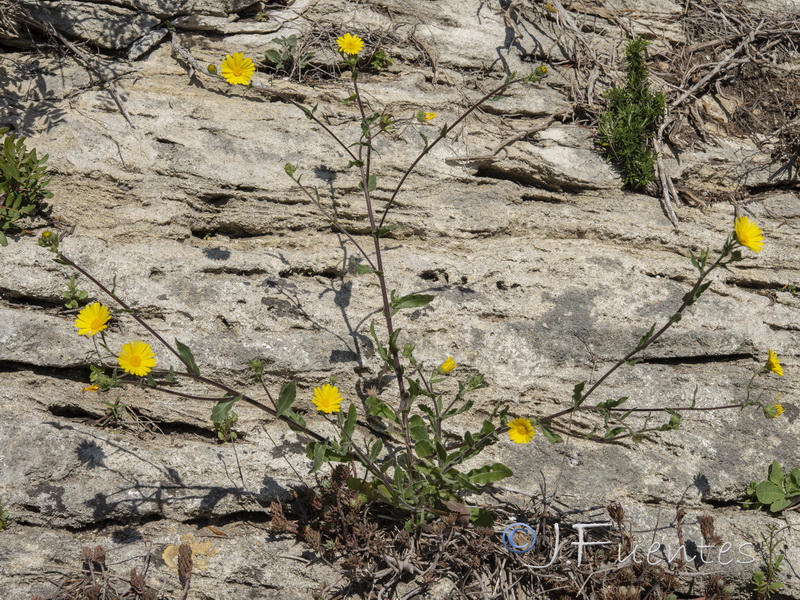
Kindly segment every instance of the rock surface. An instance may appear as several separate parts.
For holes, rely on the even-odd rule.
[[[259,61],[274,37],[297,33],[320,45],[307,80],[285,79],[262,68],[255,80],[312,107],[349,144],[358,140],[358,112],[347,102],[349,75],[335,71],[334,39],[346,30],[380,41],[395,61],[388,69],[362,76],[360,87],[374,109],[405,117],[422,110],[439,113],[432,123],[413,123],[377,144],[377,204],[382,207],[408,164],[430,138],[512,71],[527,73],[542,60],[563,61],[559,25],[587,15],[571,5],[556,17],[523,15],[511,27],[506,5],[473,1],[300,2],[267,10],[260,22],[246,2],[122,2],[22,2],[64,34],[116,52],[99,58],[131,120],[122,114],[107,85],[74,57],[21,52],[0,55],[0,126],[10,124],[49,159],[53,193],[49,215],[75,231],[63,241],[63,251],[136,308],[167,339],[189,344],[204,373],[261,397],[248,372],[248,359],[263,358],[271,387],[296,378],[302,403],[333,375],[348,399],[377,375],[380,364],[368,334],[370,322],[379,320],[379,289],[374,279],[349,273],[355,250],[283,172],[289,161],[362,245],[371,243],[356,180],[338,146],[292,105],[199,72],[192,76],[159,27],[173,17],[180,42],[204,66],[240,50]],[[505,402],[516,416],[541,416],[569,406],[574,383],[595,379],[629,350],[654,322],[662,323],[676,310],[694,278],[687,254],[721,247],[734,219],[733,191],[751,190],[738,207],[763,226],[765,250],[714,276],[710,291],[647,353],[642,364],[616,372],[598,401],[626,395],[638,407],[686,406],[696,390],[699,407],[741,403],[750,377],[772,348],[782,357],[786,375],[758,379],[770,400],[780,393],[785,415],[766,421],[759,409],[685,413],[682,427],[633,444],[602,446],[578,439],[551,446],[539,434],[528,447],[502,442],[486,453],[514,469],[500,491],[518,502],[540,494],[543,482],[556,503],[591,521],[605,520],[604,505],[622,502],[634,531],[673,530],[676,506],[687,507],[689,535],[699,541],[698,516],[712,513],[723,538],[734,543],[758,542],[769,517],[738,508],[750,480],[763,478],[773,458],[790,468],[799,466],[800,314],[800,201],[796,180],[746,138],[727,135],[667,158],[680,188],[715,195],[717,202],[677,207],[680,225],[674,229],[656,197],[622,190],[618,172],[597,153],[591,130],[574,118],[568,65],[553,64],[545,82],[515,89],[469,117],[425,158],[400,193],[388,221],[405,227],[386,241],[386,274],[399,293],[435,293],[430,306],[398,314],[398,324],[428,365],[455,356],[461,373],[484,372],[488,385],[476,397],[478,416]],[[102,544],[117,562],[156,558],[154,571],[171,594],[178,584],[161,558],[165,548],[189,534],[205,540],[211,524],[228,536],[210,539],[216,552],[192,585],[195,598],[300,598],[340,575],[320,562],[303,563],[303,545],[267,531],[265,507],[308,476],[303,439],[248,405],[239,408],[241,443],[216,445],[207,404],[130,387],[100,395],[86,391],[93,344],[77,336],[61,296],[70,272],[26,234],[0,249],[0,408],[7,419],[0,431],[0,500],[12,516],[11,528],[0,532],[0,587],[16,599],[51,593],[45,565],[77,566],[80,546]],[[634,31],[651,31],[656,48],[680,37],[681,3],[619,3]],[[800,598],[798,513],[788,511],[785,539],[787,597]],[[99,428],[91,423],[116,396],[137,412],[136,430]],[[161,367],[178,363],[123,314],[105,337],[113,350],[134,337],[153,341]],[[589,36],[600,53],[625,39],[616,21],[595,14]],[[743,599],[754,565],[730,565],[723,572]],[[112,37],[90,32],[83,12],[92,11]],[[552,119],[545,128],[495,150],[511,137]],[[143,52],[126,53],[142,36],[151,36]],[[108,300],[83,279],[91,299]],[[48,224],[41,217],[29,225],[36,234]]]

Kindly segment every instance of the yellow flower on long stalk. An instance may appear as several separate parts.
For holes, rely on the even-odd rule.
[[[236,84],[249,85],[255,70],[255,66],[251,59],[243,55],[243,53],[235,53],[232,55],[227,55],[221,66],[220,72],[223,77],[229,84],[236,85]]]
[[[79,312],[74,324],[78,329],[78,334],[90,337],[107,328],[107,323],[111,318],[107,307],[98,302],[86,306]]]
[[[345,34],[336,39],[340,53],[351,55],[356,55],[364,48],[364,41],[359,37],[346,32]]]
[[[781,365],[777,353],[770,349],[768,352],[768,358],[765,367],[768,371],[775,373],[780,376],[784,375],[782,366]]]
[[[740,216],[735,220],[734,229],[737,240],[741,245],[746,247],[756,253],[760,252],[763,247],[763,236],[762,232],[755,222],[750,219],[746,216]]]
[[[329,413],[340,412],[341,406],[342,398],[337,387],[329,384],[326,384],[321,387],[315,387],[312,400],[319,412]]]
[[[520,444],[527,444],[532,440],[535,434],[535,431],[530,421],[527,419],[519,417],[511,421],[507,424],[509,429],[508,433],[512,442]]]
[[[118,363],[123,370],[135,376],[142,377],[146,376],[156,364],[154,353],[150,345],[145,342],[134,340],[133,342],[123,345],[122,350],[118,358]]]

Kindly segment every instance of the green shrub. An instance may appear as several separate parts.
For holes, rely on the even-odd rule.
[[[626,61],[627,81],[624,87],[611,89],[605,94],[609,101],[608,110],[599,117],[597,142],[622,171],[625,185],[635,189],[644,187],[654,179],[654,165],[656,157],[650,146],[650,141],[664,110],[665,99],[663,93],[651,93],[649,85],[647,68],[644,63],[643,53],[648,43],[638,38],[628,42],[626,49]]]
[[[16,230],[15,222],[22,217],[35,211],[42,199],[52,197],[52,193],[47,190],[48,180],[42,179],[46,172],[43,165],[49,156],[38,157],[35,149],[28,151],[25,145],[25,138],[12,134],[8,134],[9,128],[0,128],[0,135],[5,136],[2,153],[0,155],[0,245],[5,246],[9,244],[4,232]]]

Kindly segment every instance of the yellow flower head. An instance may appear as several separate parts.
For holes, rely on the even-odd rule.
[[[784,407],[780,404],[770,404],[764,407],[764,413],[767,418],[778,418],[784,411]]]
[[[535,431],[529,420],[524,418],[516,418],[508,423],[507,425],[509,429],[508,433],[511,441],[520,444],[527,444],[532,440],[535,434]]]
[[[107,328],[107,323],[111,317],[107,307],[98,302],[86,306],[79,312],[74,324],[78,329],[78,334],[90,337]]]
[[[87,387],[83,388],[82,392],[95,392],[99,390],[99,386],[100,385],[94,384]]]
[[[768,357],[767,362],[765,366],[766,369],[780,376],[784,376],[783,370],[778,357],[776,353],[772,350],[768,350]]]
[[[364,43],[360,37],[347,33],[346,33],[336,40],[338,45],[339,51],[344,54],[356,55],[363,49]]]
[[[434,112],[424,112],[420,111],[418,114],[418,119],[422,122],[426,122],[436,118],[438,114]]]
[[[146,376],[156,364],[154,353],[150,345],[145,342],[134,340],[133,342],[123,345],[122,350],[118,358],[118,363],[123,370],[135,376],[142,377]]]
[[[341,406],[342,398],[337,387],[329,384],[326,384],[321,387],[314,388],[313,401],[319,412],[329,413],[340,412]]]
[[[235,53],[232,55],[227,55],[221,66],[220,72],[223,77],[229,84],[236,85],[236,84],[249,85],[256,67],[250,58],[244,57],[243,53]]]
[[[735,221],[734,227],[736,238],[740,244],[757,253],[763,248],[763,236],[762,232],[755,222],[750,219],[746,216],[740,216]]]
[[[448,374],[456,368],[457,364],[452,357],[448,357],[437,369],[441,374]]]

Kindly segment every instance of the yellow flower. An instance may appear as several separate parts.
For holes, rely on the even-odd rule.
[[[540,75],[545,75],[548,71],[547,67],[544,65],[540,65],[537,70]]]
[[[767,362],[765,366],[766,369],[780,376],[784,376],[783,370],[778,357],[776,353],[772,350],[768,350],[768,357]]]
[[[95,392],[99,390],[99,386],[96,384],[94,384],[87,387],[83,388],[82,392]]]
[[[230,84],[235,85],[237,84],[248,85],[255,71],[255,66],[250,58],[244,57],[243,53],[234,53],[233,56],[227,55],[221,66],[220,72],[223,77]]]
[[[532,440],[535,434],[535,431],[529,420],[524,418],[516,418],[508,423],[509,430],[508,433],[511,440],[512,441],[519,444],[527,444]]]
[[[558,10],[551,2],[547,2],[545,5],[545,9],[549,12],[556,13],[558,12]]]
[[[356,55],[363,49],[364,43],[360,37],[353,35],[349,33],[345,33],[342,37],[337,38],[337,42],[339,50],[342,54]]]
[[[740,216],[735,221],[734,229],[737,239],[740,244],[757,253],[763,248],[763,235],[760,229],[755,222],[750,219],[746,216]]]
[[[448,357],[437,369],[441,374],[448,374],[456,368],[457,364],[452,357]]]
[[[78,329],[78,334],[90,337],[107,328],[106,324],[111,318],[107,307],[98,302],[86,306],[79,312],[74,324]]]
[[[784,411],[784,407],[780,404],[770,404],[764,407],[764,413],[767,418],[778,418]]]
[[[429,121],[436,118],[438,114],[434,112],[421,112],[421,120],[424,121]]]
[[[135,376],[142,377],[146,376],[156,364],[154,353],[150,345],[145,342],[134,340],[133,342],[123,345],[122,350],[118,358],[118,363],[123,370]]]
[[[321,387],[314,388],[313,398],[313,402],[320,412],[329,413],[340,412],[341,406],[342,398],[337,387],[329,384],[326,384]]]

